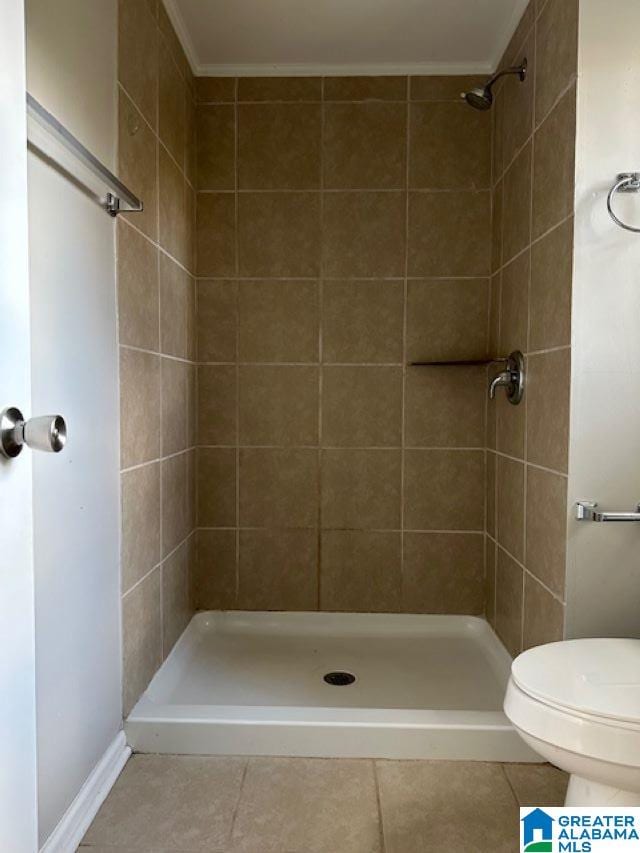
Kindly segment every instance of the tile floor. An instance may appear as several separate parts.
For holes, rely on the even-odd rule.
[[[133,755],[84,838],[78,853],[433,853],[513,853],[517,848],[518,805],[562,805],[568,777],[549,765],[511,765],[465,762],[282,758],[254,758],[197,756]]]

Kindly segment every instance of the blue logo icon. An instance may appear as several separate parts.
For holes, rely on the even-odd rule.
[[[523,851],[526,853],[552,853],[553,849],[553,826],[554,818],[541,809],[536,808],[522,819],[523,827]]]

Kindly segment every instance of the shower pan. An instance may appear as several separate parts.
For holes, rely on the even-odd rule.
[[[536,762],[540,759],[525,745],[502,712],[502,702],[512,660],[485,620],[468,616],[434,615],[214,611],[197,613],[125,723],[128,741],[134,750],[155,753],[457,759]]]

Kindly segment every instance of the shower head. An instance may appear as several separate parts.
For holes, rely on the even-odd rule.
[[[473,108],[481,111],[485,111],[490,109],[493,103],[493,96],[490,86],[481,87],[477,87],[462,95],[466,102]]]
[[[506,75],[517,75],[521,82],[525,80],[527,72],[527,59],[525,58],[520,66],[512,67],[508,68],[493,75],[485,85],[481,87],[476,87],[465,93],[460,96],[473,108],[482,111],[486,111],[492,108],[493,98],[492,87],[499,78]]]

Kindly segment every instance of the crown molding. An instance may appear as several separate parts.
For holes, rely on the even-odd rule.
[[[264,63],[250,64],[202,64],[197,66],[196,76],[243,77],[285,77],[308,76],[421,76],[490,74],[493,69],[490,63],[431,63],[364,64],[319,64],[305,63],[276,65]]]

